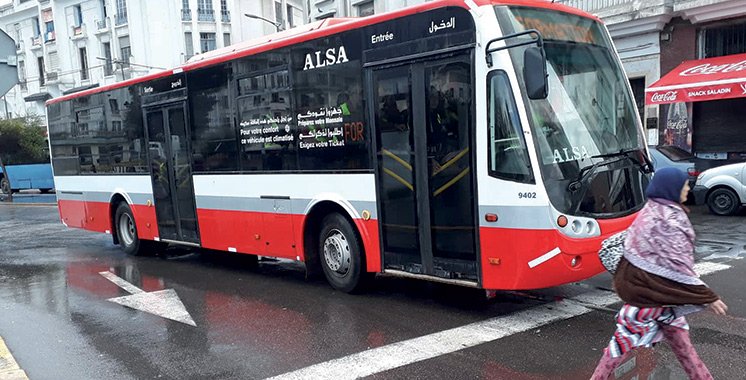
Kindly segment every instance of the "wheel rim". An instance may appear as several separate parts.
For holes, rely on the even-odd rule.
[[[718,209],[723,211],[728,210],[732,207],[733,203],[733,201],[729,195],[724,193],[721,193],[716,196],[713,203]]]
[[[119,222],[119,227],[120,235],[121,239],[126,246],[130,246],[134,242],[136,234],[134,221],[130,215],[125,213],[121,215]]]
[[[324,241],[323,248],[324,259],[329,269],[335,273],[343,276],[348,273],[350,267],[351,251],[349,243],[346,237],[341,231],[335,229],[329,232],[329,233]]]

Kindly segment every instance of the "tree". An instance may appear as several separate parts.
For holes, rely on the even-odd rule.
[[[5,120],[0,120],[0,155],[6,165],[25,164],[49,162],[49,158],[47,150],[47,144],[45,138],[45,130],[42,126],[41,119],[37,117],[30,116],[28,117]]]

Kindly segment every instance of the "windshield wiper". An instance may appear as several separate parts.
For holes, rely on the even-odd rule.
[[[624,157],[612,158],[603,160],[581,169],[576,179],[568,184],[568,190],[574,193],[580,189],[580,185],[586,181],[597,169],[603,166],[607,166],[613,163],[619,162],[626,158],[630,158],[625,155]],[[592,157],[599,158],[603,156],[601,155]]]
[[[653,165],[646,153],[643,156],[645,163],[640,162],[637,158],[629,154],[634,153],[639,151],[641,149],[632,148],[630,149],[623,149],[618,152],[609,153],[605,154],[601,154],[590,157],[593,158],[598,158],[621,157],[625,157],[629,159],[635,163],[645,174],[652,172]]]

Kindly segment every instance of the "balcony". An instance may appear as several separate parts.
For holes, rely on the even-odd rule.
[[[212,9],[199,9],[197,10],[198,14],[198,21],[203,21],[214,22],[215,20],[214,10]]]
[[[122,13],[120,14],[116,14],[115,17],[115,25],[118,26],[124,25],[128,23],[128,20],[127,13]]]
[[[81,24],[81,25],[71,27],[71,38],[75,40],[76,39],[84,38],[85,36],[85,24]]]
[[[106,17],[104,19],[96,21],[96,29],[97,29],[96,33],[103,33],[109,30],[109,21]]]
[[[636,0],[560,0],[561,3],[592,13],[602,19],[607,25],[612,37],[622,37],[659,31],[670,21],[673,11],[670,0],[649,0],[644,2]]]
[[[228,10],[222,10],[221,13],[221,21],[224,23],[230,23],[231,20],[230,13]]]
[[[192,16],[191,9],[182,9],[181,12],[181,20],[187,22],[192,21]]]
[[[42,39],[41,35],[37,35],[39,36],[31,37],[31,49],[36,49],[41,48],[42,44]]]
[[[572,7],[581,9],[587,12],[591,13],[595,13],[610,8],[619,6],[630,5],[636,1],[632,0],[563,0],[559,2]]]

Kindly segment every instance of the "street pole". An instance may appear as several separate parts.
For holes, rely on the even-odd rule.
[[[13,201],[12,194],[12,188],[10,184],[11,184],[7,169],[6,168],[1,156],[0,157],[0,167],[2,170],[4,177],[3,181],[7,181],[8,185],[8,191],[7,195],[8,197],[8,201],[12,202]]]

